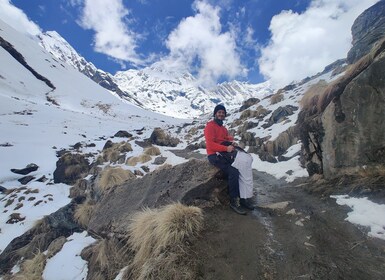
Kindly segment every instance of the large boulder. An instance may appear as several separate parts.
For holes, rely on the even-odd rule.
[[[115,188],[104,197],[98,204],[88,225],[88,230],[96,233],[100,236],[104,236],[114,233],[125,235],[128,226],[130,222],[130,216],[136,211],[144,207],[148,207],[153,208],[179,201],[188,205],[209,205],[218,202],[219,193],[223,193],[226,187],[222,180],[218,180],[219,170],[211,165],[205,160],[190,159],[190,161],[173,167],[163,169],[150,173],[143,177],[126,183]]]
[[[262,125],[262,127],[266,129],[274,124],[278,123],[284,120],[289,116],[294,114],[294,112],[298,110],[298,107],[296,106],[291,105],[287,105],[283,107],[279,107],[274,111],[269,119],[266,124]]]
[[[11,169],[11,173],[12,172],[17,174],[26,175],[32,172],[37,170],[39,168],[36,164],[32,163],[30,164],[28,164],[25,168],[19,169]]]
[[[316,106],[305,106],[300,113],[298,119],[299,132],[303,147],[301,159],[310,175],[322,174],[328,179],[347,174],[357,174],[363,176],[371,176],[382,173],[385,167],[383,154],[385,150],[383,112],[385,99],[384,94],[385,82],[383,73],[385,69],[385,40],[383,36],[384,0],[360,14],[355,24],[361,23],[362,30],[358,32],[357,26],[352,29],[357,29],[352,50],[349,55],[353,57],[350,62],[357,61],[349,66],[344,75],[330,84],[313,104]],[[367,26],[369,31],[364,28],[362,26]],[[373,23],[373,28],[369,25]]]
[[[90,165],[88,161],[84,155],[78,154],[66,153],[57,161],[56,165],[56,169],[53,174],[55,184],[56,183],[63,183],[71,185],[75,183],[79,179],[86,175],[90,169]]]
[[[61,208],[57,211],[45,217],[31,229],[27,231],[23,234],[15,238],[4,250],[0,255],[0,275],[4,275],[5,273],[9,273],[14,266],[23,259],[30,259],[39,252],[43,252],[47,250],[50,244],[60,237],[67,237],[76,232],[80,231],[79,225],[73,220],[73,215],[76,204],[75,202],[71,202],[71,203]]]
[[[176,147],[178,143],[179,145],[180,140],[177,138],[173,137],[166,133],[163,129],[159,128],[155,128],[150,137],[149,140],[150,143],[153,144],[161,146],[167,146]]]
[[[384,78],[385,64],[385,57],[379,56],[372,64],[352,81],[348,84],[340,98],[328,106],[322,116],[322,122],[325,134],[322,142],[323,160],[323,172],[326,177],[331,177],[346,174],[356,174],[357,172],[366,168],[374,169],[385,166],[385,160],[383,153],[385,146],[385,124],[384,120],[385,96],[385,82]],[[336,111],[339,115],[344,117],[336,118]]]

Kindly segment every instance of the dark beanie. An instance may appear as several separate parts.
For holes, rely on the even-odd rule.
[[[216,115],[217,111],[222,110],[226,113],[224,114],[227,115],[227,113],[225,107],[222,105],[217,105],[214,110],[213,116],[215,117],[215,113]]]

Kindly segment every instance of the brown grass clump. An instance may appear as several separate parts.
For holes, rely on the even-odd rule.
[[[120,263],[119,256],[120,256],[122,252],[121,251],[115,242],[105,239],[103,239],[100,241],[94,246],[93,251],[95,252],[95,256],[94,263],[96,263],[102,272],[103,271],[109,271],[110,266],[112,266],[118,263]]]
[[[129,234],[128,244],[135,253],[134,260],[131,262],[129,272],[132,279],[194,279],[194,258],[190,258],[189,245],[197,236],[203,227],[203,215],[201,210],[197,207],[190,207],[177,203],[158,209],[145,209],[141,212],[136,213],[132,218],[132,222],[128,230]]]
[[[269,114],[269,111],[261,105],[260,105],[255,109],[257,110],[253,110],[247,109],[242,112],[239,119],[242,120],[250,118],[256,118],[260,119],[264,117],[268,114]],[[239,122],[239,124],[241,123],[243,122]]]
[[[241,120],[246,119],[251,117],[252,113],[253,112],[249,109],[245,110],[241,113],[240,118]]]
[[[278,92],[270,97],[270,101],[271,105],[276,104],[284,100],[284,96],[283,93],[279,92]]]
[[[46,263],[46,257],[43,253],[39,252],[31,259],[27,259],[22,263],[20,272],[19,272],[11,279],[18,280],[43,280],[42,276]]]
[[[304,94],[300,102],[300,107],[312,111],[319,110],[318,105],[318,101],[319,99],[323,94],[328,85],[328,83],[324,80],[320,80],[318,83],[311,85],[307,91]]]
[[[57,254],[62,249],[64,245],[67,241],[66,237],[62,236],[60,236],[50,243],[47,249],[47,258],[50,258]]]
[[[82,227],[87,228],[88,226],[88,224],[93,213],[95,206],[94,204],[87,202],[85,202],[85,203],[77,205],[74,213],[74,217],[75,219]]]
[[[362,166],[357,173],[358,176],[365,178],[371,178],[379,176],[385,177],[385,167],[382,165],[372,165],[370,166]]]
[[[158,147],[152,146],[153,147],[149,147],[145,149],[143,153],[145,154],[143,155],[156,156],[161,154],[161,153]]]
[[[103,151],[103,154],[102,158],[103,162],[116,162],[120,160],[121,154],[127,153],[133,151],[131,144],[128,142],[123,142],[125,141],[118,143],[113,143],[111,147],[107,148]]]
[[[87,277],[94,280],[115,279],[118,273],[122,267],[125,267],[128,261],[128,251],[127,244],[120,241],[116,238],[112,237],[113,238],[99,240],[97,243],[90,246],[86,248],[82,251],[81,255],[83,259],[87,260],[89,267],[93,267],[89,271]]]
[[[143,154],[137,157],[133,157],[129,158],[126,162],[127,165],[131,166],[135,166],[139,163],[144,163],[149,161],[153,158],[149,155],[147,154]]]
[[[114,168],[110,167],[106,167],[101,173],[99,182],[99,186],[102,190],[106,191],[115,186],[123,184],[127,180],[136,178],[136,177],[131,171],[122,169],[123,168],[118,167]]]

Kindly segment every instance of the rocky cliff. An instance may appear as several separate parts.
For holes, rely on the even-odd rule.
[[[348,63],[352,64],[356,62],[370,51],[374,44],[380,40],[384,36],[385,32],[385,19],[384,15],[385,5],[385,1],[379,1],[379,2],[365,11],[355,20],[351,29],[352,31],[352,49],[348,52],[347,59]]]
[[[353,39],[353,46],[348,55],[348,62],[352,63],[342,77],[332,83],[319,95],[314,97],[312,101],[307,104],[300,115],[300,125],[302,129],[302,140],[304,144],[304,152],[306,165],[310,175],[318,173],[324,174],[325,178],[331,178],[346,174],[355,174],[359,172],[364,175],[382,174],[384,169],[385,133],[384,113],[385,101],[385,82],[383,73],[385,69],[385,46],[384,42],[385,16],[385,1],[380,2],[363,12],[357,19],[352,27]]]

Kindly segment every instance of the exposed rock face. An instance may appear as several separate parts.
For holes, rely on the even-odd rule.
[[[44,252],[54,240],[63,236],[68,237],[74,232],[79,232],[80,230],[79,226],[73,221],[73,213],[76,203],[71,203],[48,216],[44,217],[41,223],[26,232],[20,236],[15,238],[4,250],[0,255],[0,274],[8,273],[19,260],[23,258],[31,258],[38,252]]]
[[[385,81],[384,77],[385,63],[385,39],[378,34],[384,34],[385,23],[384,16],[385,6],[383,0],[364,12],[356,21],[354,45],[350,53],[352,60],[357,62],[350,66],[344,75],[327,87],[314,108],[304,108],[299,115],[299,126],[303,148],[303,160],[310,175],[322,174],[329,179],[347,174],[376,175],[381,174],[385,168],[384,152],[385,148],[385,124],[384,120],[385,96]]]
[[[385,1],[379,1],[378,3],[364,11],[354,22],[351,31],[352,29],[353,43],[352,41],[353,46],[349,52],[347,58],[348,64],[353,64],[370,51],[375,43],[383,37],[385,33]]]
[[[345,174],[354,174],[366,166],[371,168],[385,165],[385,159],[383,156],[383,151],[385,147],[385,124],[384,119],[385,115],[384,111],[385,105],[385,81],[384,77],[385,65],[385,58],[379,58],[348,85],[345,89],[338,102],[332,102],[326,109],[322,117],[322,121],[325,132],[325,135],[322,143],[323,159],[323,170],[326,177]],[[344,121],[338,121],[335,116],[335,110],[340,110],[344,116]]]
[[[144,207],[157,207],[180,201],[188,205],[196,204],[203,205],[209,203],[215,202],[215,193],[220,191],[219,187],[223,188],[227,186],[220,181],[216,177],[219,171],[205,160],[199,160],[193,159],[185,163],[169,168],[150,173],[143,177],[117,187],[105,196],[98,205],[90,221],[88,230],[96,233],[101,236],[105,236],[112,233],[125,234],[130,221],[130,216],[136,211]]]

